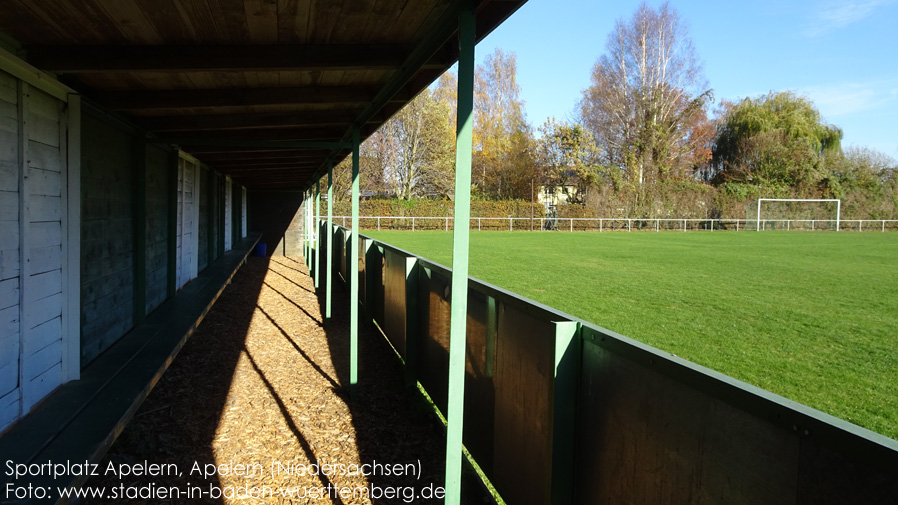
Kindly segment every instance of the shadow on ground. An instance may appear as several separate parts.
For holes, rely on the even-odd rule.
[[[129,476],[126,480],[115,476],[89,480],[88,486],[105,489],[107,493],[121,485],[157,490],[152,497],[126,496],[128,503],[188,502],[193,503],[229,503],[240,500],[215,496],[216,490],[234,483],[227,478],[197,474],[209,464],[254,464],[240,459],[245,447],[284,463],[293,460],[321,464],[413,464],[412,475],[371,475],[361,480],[371,501],[331,491],[327,497],[313,498],[315,503],[437,503],[443,500],[432,498],[435,490],[444,485],[445,431],[420,393],[403,389],[401,364],[377,328],[364,327],[360,333],[358,399],[349,398],[349,306],[347,294],[335,278],[333,293],[333,318],[323,321],[323,288],[318,297],[304,261],[278,255],[268,258],[250,258],[193,335],[107,455],[101,466],[125,464],[137,469],[142,464],[176,464],[180,475]],[[253,377],[260,391],[240,401],[265,405],[264,414],[245,414],[275,419],[242,418],[236,398],[247,392],[234,391],[238,364]],[[279,344],[276,358],[246,339],[254,320],[266,323],[266,337]],[[466,472],[463,502],[479,504],[491,502],[471,471]],[[298,485],[325,488],[348,485],[321,474],[294,481]],[[303,380],[285,389],[284,372],[289,366],[306,370]],[[277,496],[249,500],[255,503],[308,503],[310,497],[287,499]],[[275,308],[259,302],[261,290],[269,290],[281,298]],[[161,488],[178,488],[182,499],[165,500],[159,494]],[[284,427],[274,435],[253,428],[264,424]],[[236,417],[239,429],[222,432],[226,420]],[[81,503],[122,503],[122,499],[93,499]],[[343,455],[334,447],[349,447]]]

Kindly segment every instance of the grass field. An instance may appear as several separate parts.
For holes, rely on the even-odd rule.
[[[898,233],[723,232],[669,233],[581,233],[471,232],[470,275],[594,323],[898,440]],[[364,234],[451,267],[451,232],[368,232]]]

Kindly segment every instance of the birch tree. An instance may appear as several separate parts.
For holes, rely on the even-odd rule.
[[[604,164],[621,169],[624,178],[637,187],[669,177],[684,175],[697,163],[703,162],[710,154],[706,147],[713,133],[706,123],[696,119],[705,116],[706,106],[712,99],[686,25],[672,7],[666,2],[656,10],[642,3],[629,21],[618,20],[606,44],[606,50],[593,67],[590,87],[584,90],[579,106],[580,120],[593,134],[604,155]]]

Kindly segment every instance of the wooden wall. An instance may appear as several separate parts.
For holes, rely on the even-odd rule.
[[[86,107],[82,124],[82,257],[81,311],[82,323],[81,359],[84,366],[134,326],[134,211],[133,200],[134,186],[133,133],[105,119],[101,112]]]
[[[177,225],[177,289],[181,288],[198,274],[198,252],[199,214],[200,202],[199,193],[200,187],[199,180],[201,173],[200,165],[194,160],[181,157],[178,162]]]
[[[247,208],[244,188],[168,147],[147,142],[146,133],[95,105],[84,106],[79,95],[8,55],[0,59],[0,432],[19,419],[60,385],[79,376],[79,372],[173,294],[172,288],[181,286],[198,275],[201,254],[205,267],[230,248],[233,241],[246,235]],[[200,238],[201,205],[205,225]]]
[[[224,201],[224,250],[227,251],[231,249],[233,241],[233,198],[232,181],[229,176],[225,178]]]
[[[182,153],[175,154],[168,148],[146,143],[143,132],[91,106],[83,116],[82,184],[81,341],[81,366],[85,366],[120,338],[169,297],[169,282],[172,275],[176,291],[198,275],[201,255],[205,267],[218,256],[216,232],[220,227],[214,216],[232,217],[230,210],[217,212],[214,207],[221,204],[222,198],[215,198],[215,181],[224,186],[223,179],[204,167],[195,159]],[[203,227],[204,240],[200,238],[201,219],[212,220]],[[203,185],[212,185],[204,199],[202,193]],[[138,236],[144,234],[141,244]]]
[[[201,166],[199,182],[199,196],[198,219],[199,223],[197,241],[198,239],[197,263],[197,267],[200,272],[206,268],[210,261],[210,250],[209,243],[211,236],[211,231],[210,220],[211,216],[210,207],[210,189],[211,185],[210,176],[210,170]]]
[[[303,220],[302,203],[302,193],[298,191],[252,191],[247,194],[248,208],[252,210],[248,218],[248,227],[254,231],[262,233],[260,242],[266,244],[266,251],[269,256],[275,255],[302,256],[302,226]]]
[[[19,129],[17,80],[4,72],[0,72],[0,430],[19,416],[19,391],[18,387],[19,369],[19,304],[20,300],[19,291],[20,257],[19,242]]]
[[[71,357],[68,353],[71,338],[78,338],[69,332],[70,317],[68,299],[72,294],[67,290],[70,277],[68,226],[69,153],[67,144],[69,127],[67,102],[0,70],[0,431],[29,411],[34,405],[70,377]]]
[[[168,191],[170,175],[171,152],[156,146],[148,146],[146,153],[146,307],[147,314],[160,305],[167,298],[168,252],[168,217],[169,196]]]

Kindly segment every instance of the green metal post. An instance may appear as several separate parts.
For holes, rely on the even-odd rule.
[[[307,266],[308,264],[308,257],[307,226],[308,208],[307,189],[304,188],[302,195],[302,209],[303,213],[302,220],[303,234],[302,232],[303,248],[303,256]]]
[[[320,217],[320,200],[321,196],[320,189],[320,179],[316,180],[315,197],[315,215],[313,232],[315,233],[315,247],[314,284],[316,291],[319,287],[320,267],[320,254],[321,250],[320,243],[321,239],[319,231],[320,229],[319,223]]]
[[[306,255],[305,253],[306,264],[311,275],[311,231],[310,226],[311,204],[311,189],[307,188],[304,199],[305,206],[304,223],[304,232],[306,243]]]
[[[358,342],[359,320],[359,243],[360,230],[359,219],[359,195],[360,191],[359,178],[359,130],[355,127],[352,138],[352,222],[351,241],[351,264],[347,271],[350,278],[350,301],[351,305],[350,320],[350,389],[351,397],[355,398],[357,394],[358,372]]]
[[[554,380],[552,387],[552,439],[551,482],[550,486],[551,504],[556,505],[567,505],[573,503],[575,437],[576,409],[581,357],[580,323],[569,321],[554,322],[555,332]]]
[[[327,205],[327,210],[328,216],[326,237],[327,235],[326,286],[326,300],[325,319],[331,319],[332,295],[333,257],[333,208],[332,204],[333,200],[333,165],[331,162],[328,167]]]
[[[468,285],[469,230],[472,148],[475,26],[475,15],[473,2],[469,0],[463,3],[459,16],[459,54],[457,118],[456,169],[453,244],[453,254],[451,292],[449,368],[448,389],[446,469],[445,490],[445,504],[450,505],[459,505],[461,496],[461,475],[464,403],[467,295]]]

